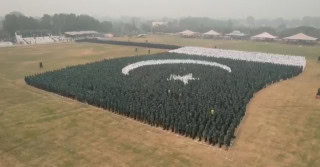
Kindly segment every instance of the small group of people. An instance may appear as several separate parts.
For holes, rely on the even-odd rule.
[[[149,48],[148,50],[148,54],[151,54],[151,50]],[[138,48],[135,48],[135,52],[138,52]]]

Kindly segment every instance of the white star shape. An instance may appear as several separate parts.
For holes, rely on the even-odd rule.
[[[190,73],[182,76],[173,74],[169,75],[171,76],[166,80],[178,80],[183,82],[185,86],[187,84],[188,84],[189,81],[194,80],[199,80],[199,78],[194,78],[192,73]]]

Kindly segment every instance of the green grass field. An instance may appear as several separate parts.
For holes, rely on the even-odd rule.
[[[17,166],[57,166],[61,167],[78,166],[198,166],[293,166],[320,166],[320,123],[320,100],[315,100],[315,94],[320,85],[320,63],[315,62],[320,53],[320,46],[302,46],[267,43],[259,43],[239,41],[215,41],[195,39],[183,39],[172,37],[152,36],[147,38],[151,42],[212,47],[212,45],[222,48],[292,54],[306,56],[308,60],[306,71],[298,77],[271,86],[256,94],[249,106],[247,114],[243,122],[234,146],[228,151],[197,142],[193,140],[149,126],[121,116],[47,92],[28,86],[24,82],[24,76],[74,65],[105,59],[147,54],[147,49],[139,48],[139,52],[135,54],[134,47],[129,47],[93,44],[84,43],[44,45],[22,47],[0,48],[0,166],[6,167]],[[39,69],[39,62],[44,62],[44,69]],[[164,51],[152,49],[152,53]],[[132,40],[147,40],[143,39],[129,39]]]

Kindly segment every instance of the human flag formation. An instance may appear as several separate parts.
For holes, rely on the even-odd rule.
[[[187,137],[202,139],[212,145],[216,144],[230,146],[236,129],[246,112],[246,107],[253,94],[270,84],[296,76],[304,70],[306,64],[305,57],[225,50],[193,47],[186,47],[164,53],[142,56],[105,60],[98,62],[66,68],[41,74],[26,77],[25,81],[32,86],[52,92],[100,107],[145,123],[178,133]]]

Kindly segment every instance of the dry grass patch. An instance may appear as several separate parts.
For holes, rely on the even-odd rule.
[[[309,47],[288,46],[282,52],[277,45],[251,44],[251,42],[237,42],[234,49],[265,51],[294,53],[308,57],[308,63],[306,71],[296,78],[273,85],[259,92],[252,101],[235,144],[229,152],[190,139],[167,132],[112,113],[50,93],[27,86],[23,81],[24,76],[49,70],[110,58],[136,55],[133,47],[87,44],[77,44],[43,45],[28,47],[0,48],[0,166],[62,166],[155,166],[245,166],[288,166],[309,166],[320,166],[319,158],[320,142],[319,124],[320,114],[320,101],[315,99],[315,94],[320,85],[320,63],[314,62],[319,52],[319,46]],[[201,46],[210,46],[212,41],[206,40],[201,41],[183,40],[187,43],[197,43]],[[221,47],[223,46],[232,48],[232,42],[219,41]],[[76,56],[87,50],[93,53],[82,56]],[[44,62],[44,69],[39,69],[38,65],[40,61]],[[140,49],[138,54],[147,53],[147,49]],[[162,51],[153,49],[152,53]]]

